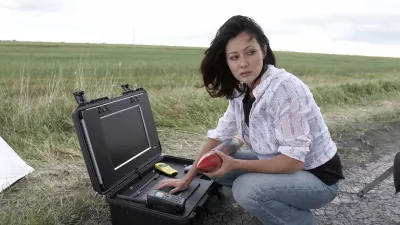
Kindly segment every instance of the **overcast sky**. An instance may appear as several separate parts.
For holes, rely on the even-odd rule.
[[[218,29],[229,17],[239,14],[249,16],[256,20],[262,27],[269,38],[273,50],[326,53],[400,57],[400,0],[277,0],[273,1],[267,0],[257,1],[251,0],[231,1],[217,0],[200,0],[196,1],[186,0],[111,0],[107,1],[95,0],[0,0],[0,40],[71,42],[113,43],[162,45],[195,46],[207,47]]]

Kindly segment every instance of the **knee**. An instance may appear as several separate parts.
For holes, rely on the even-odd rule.
[[[232,189],[232,193],[235,200],[238,204],[244,208],[248,209],[257,206],[257,197],[260,192],[261,191],[259,187],[252,182],[250,176],[246,176],[246,174],[241,176],[240,176],[233,182]]]

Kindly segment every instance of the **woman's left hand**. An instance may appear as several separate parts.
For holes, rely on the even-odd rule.
[[[222,159],[222,163],[220,168],[213,172],[207,173],[202,173],[205,175],[209,177],[214,177],[221,178],[226,174],[233,170],[234,170],[234,166],[235,160],[234,158],[223,153],[219,151],[215,151],[221,158]]]

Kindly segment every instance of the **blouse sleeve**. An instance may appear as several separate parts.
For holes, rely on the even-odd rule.
[[[273,109],[274,119],[274,125],[277,139],[280,145],[278,149],[279,153],[286,155],[294,159],[304,162],[306,156],[310,151],[309,147],[311,143],[311,140],[309,136],[310,128],[308,121],[308,116],[311,110],[310,103],[313,99],[311,93],[306,91],[306,86],[302,83],[290,79],[286,79],[280,83],[274,93],[271,103],[271,108]]]
[[[236,120],[235,115],[234,102],[230,99],[227,109],[222,117],[220,117],[216,128],[208,131],[207,136],[210,138],[218,140],[222,142],[231,138],[234,134],[237,129],[236,126]]]

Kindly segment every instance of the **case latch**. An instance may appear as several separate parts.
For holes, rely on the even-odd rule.
[[[84,95],[86,93],[83,91],[77,91],[73,92],[73,94],[78,105],[82,105],[86,103],[87,101]]]

